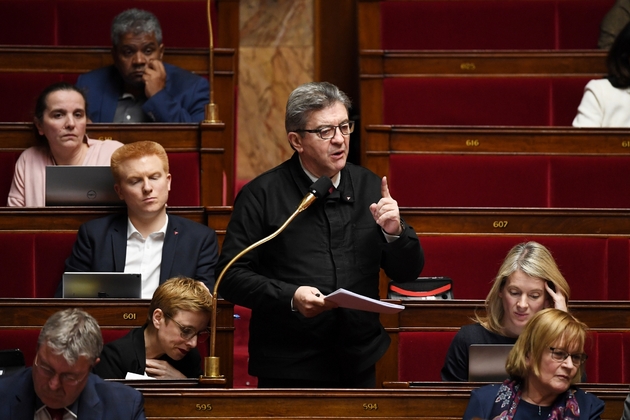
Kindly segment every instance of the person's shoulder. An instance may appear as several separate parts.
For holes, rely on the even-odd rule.
[[[589,81],[586,85],[586,89],[594,90],[595,91],[599,91],[607,89],[615,89],[608,78],[603,78],[601,79],[593,79]]]
[[[94,373],[89,373],[90,380],[101,397],[106,396],[117,398],[124,395],[127,396],[131,396],[140,398],[142,394],[139,391],[132,387],[122,383],[111,381],[106,381]],[[116,401],[121,401],[117,399]]]
[[[43,160],[48,159],[49,155],[47,147],[42,146],[38,145],[36,146],[32,146],[24,150],[19,156],[19,160],[27,161],[38,160]]]
[[[179,227],[179,228],[183,227],[187,228],[203,230],[213,230],[206,225],[190,219],[181,216],[175,215],[169,213],[168,216],[170,225],[176,228]]]
[[[109,77],[117,71],[113,65],[109,65],[95,69],[80,75],[77,80],[77,86],[81,87],[83,81],[88,81],[94,79],[100,79],[104,77]]]
[[[189,71],[180,67],[164,62],[163,63],[164,67],[168,77],[172,77],[176,80],[194,80],[198,81],[202,79],[205,80],[204,78]]]

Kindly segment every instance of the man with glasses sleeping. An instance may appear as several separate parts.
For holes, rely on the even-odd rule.
[[[211,316],[212,302],[211,294],[203,283],[186,277],[171,278],[159,286],[156,290],[151,301],[147,318],[147,323],[140,328],[133,329],[125,336],[109,343],[104,347],[100,357],[101,361],[94,369],[95,373],[105,379],[125,379],[128,373],[153,377],[159,379],[172,379],[197,378],[202,374],[201,357],[196,348],[199,343],[208,339],[210,331],[208,325]]]
[[[75,419],[88,420],[145,420],[143,397],[140,392],[131,387],[118,383],[104,381],[91,372],[93,366],[99,363],[99,354],[103,346],[101,332],[98,324],[92,316],[76,307],[55,313],[47,320],[40,333],[37,344],[37,350],[32,367],[0,380],[0,419],[57,420],[71,420]]]

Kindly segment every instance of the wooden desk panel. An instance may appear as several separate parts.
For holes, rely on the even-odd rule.
[[[599,210],[532,208],[519,209],[515,208],[453,208],[447,209],[425,208],[400,208],[401,215],[406,222],[415,229],[419,236],[434,235],[466,235],[470,234],[489,235],[552,235],[575,236],[615,237],[630,237],[630,212],[626,209]]]
[[[590,76],[594,78],[600,78],[607,74],[606,61],[607,52],[599,50],[575,50],[567,51],[545,50],[481,51],[451,51],[411,50],[405,51],[361,50],[359,57],[361,78],[385,77],[468,76],[482,75],[513,76],[534,76],[538,75],[553,76]]]
[[[532,155],[630,155],[629,130],[620,128],[587,128],[557,127],[525,127],[419,126],[367,125],[364,139],[365,151],[362,164],[378,174],[385,175],[389,173],[389,157],[394,154],[465,154]]]
[[[268,390],[249,389],[243,390],[230,389],[226,390],[217,389],[138,387],[145,397],[145,412],[148,419],[175,418],[198,419],[212,418],[227,419],[263,419],[270,418],[293,419],[310,419],[314,418],[345,419],[373,418],[386,419],[461,419],[469,401],[471,386],[450,383],[445,386],[420,386],[416,384],[408,389],[350,390],[319,389],[307,390],[280,389]],[[602,419],[619,419],[623,412],[623,405],[629,389],[622,385],[612,385],[606,388],[598,387],[586,389],[605,401],[606,405]]]

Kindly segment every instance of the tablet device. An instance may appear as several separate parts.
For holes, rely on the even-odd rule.
[[[502,382],[509,377],[505,369],[505,365],[509,352],[513,348],[513,344],[472,344],[469,348],[469,369],[468,380],[471,382]]]

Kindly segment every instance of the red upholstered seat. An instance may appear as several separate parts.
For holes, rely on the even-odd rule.
[[[395,77],[383,79],[383,123],[394,125],[466,125],[533,126],[571,126],[583,94],[584,87],[591,78],[587,77],[443,77]]]
[[[0,155],[0,207],[3,207],[7,205],[7,199],[13,177],[14,172],[15,164],[21,152],[2,152]]]
[[[106,0],[91,1],[79,0],[57,0],[58,19],[58,45],[91,46],[111,46],[110,30],[113,18],[122,11],[134,7],[150,11],[159,19],[162,28],[164,43],[167,47],[190,48],[208,48],[208,29],[206,15],[206,1],[144,1],[140,2],[129,0],[124,1],[116,0],[112,1]],[[85,16],[98,15],[99,19],[85,19]]]
[[[1,0],[0,5],[0,44],[7,45],[55,45],[56,41],[55,2],[48,0]],[[15,96],[5,96],[15,99]]]
[[[35,273],[34,258],[35,240],[34,235],[22,233],[0,233],[0,254],[3,262],[3,284],[0,288],[0,297],[5,298],[13,298],[17,297],[26,298],[35,296]]]
[[[383,123],[394,125],[500,125],[545,126],[551,125],[551,78],[468,77],[448,78],[400,77],[402,78],[386,78],[383,82]]]
[[[381,1],[382,49],[553,49],[555,45],[555,13],[553,1],[527,1],[480,0],[472,1]]]
[[[514,156],[470,155],[394,155],[390,155],[389,187],[392,195],[401,207],[548,207],[547,185],[548,158],[544,156]]]
[[[64,80],[62,75],[51,73],[0,73],[0,91],[4,100],[0,101],[0,122],[32,122],[36,99],[44,88],[53,83]]]
[[[591,156],[581,157],[555,156],[551,158],[550,173],[550,194],[552,207],[579,208],[630,208],[630,159],[625,156]]]
[[[587,382],[602,383],[628,383],[630,380],[630,347],[630,332],[607,332],[591,331],[585,350],[589,357],[585,365],[587,374]]]
[[[399,332],[398,359],[398,381],[441,381],[440,371],[444,363],[448,348],[456,332]]]
[[[168,204],[172,206],[199,206],[201,202],[200,171],[200,158],[199,153],[195,152],[168,152],[170,171],[172,178],[171,187]]]
[[[598,1],[588,0],[562,0],[556,2],[557,14],[557,23],[558,49],[593,49],[597,48],[597,42],[599,35],[599,24],[606,13],[614,3],[614,0],[602,0]]]
[[[533,240],[541,243],[549,248],[565,278],[571,287],[571,300],[584,300],[630,299],[628,291],[630,280],[628,273],[629,258],[628,249],[628,239],[615,238],[611,240],[604,238],[552,236],[478,236],[445,235],[421,237],[426,262],[422,276],[449,276],[453,281],[453,292],[456,299],[485,299],[500,266],[508,251],[517,243]]]
[[[257,385],[257,378],[248,374],[248,363],[249,355],[248,350],[249,328],[249,323],[251,315],[251,310],[242,306],[234,305],[234,314],[235,318],[234,323],[234,339],[233,388],[255,388]]]
[[[35,271],[35,293],[33,297],[42,298],[46,298],[53,297],[62,277],[65,267],[65,260],[70,256],[76,237],[76,232],[42,232],[33,234],[35,238],[34,243],[34,257],[33,264]]]

